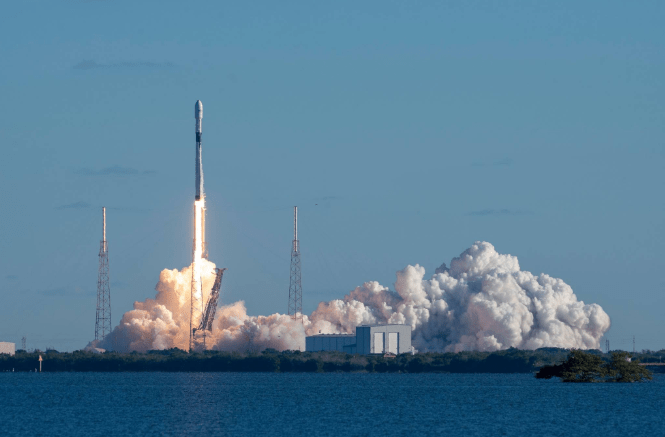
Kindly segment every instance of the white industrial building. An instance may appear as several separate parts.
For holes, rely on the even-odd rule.
[[[8,354],[11,356],[15,355],[15,343],[7,342],[0,342],[0,354]]]
[[[389,353],[396,354],[412,352],[411,341],[411,326],[399,324],[388,324],[384,325],[364,325],[356,327],[356,334],[320,334],[306,337],[306,351],[337,351],[355,354],[382,354]]]

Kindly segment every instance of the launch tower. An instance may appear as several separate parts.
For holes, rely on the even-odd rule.
[[[294,238],[292,244],[290,274],[289,301],[288,310],[288,314],[295,320],[303,321],[302,312],[302,296],[301,273],[301,268],[299,242],[297,232],[297,206],[294,206]]]
[[[217,304],[219,299],[223,274],[228,269],[225,268],[221,269],[216,269],[216,278],[203,313],[201,319],[198,329],[203,331],[203,343],[205,349],[207,333],[211,331],[215,316]]]
[[[111,332],[111,304],[109,278],[109,271],[108,248],[106,238],[106,214],[105,207],[103,207],[103,238],[100,243],[97,291],[96,321],[95,326],[95,340],[104,340],[106,336]]]

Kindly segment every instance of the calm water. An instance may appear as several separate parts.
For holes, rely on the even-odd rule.
[[[656,375],[653,382],[642,384],[564,384],[557,381],[538,381],[532,375],[390,374],[275,374],[189,373],[68,373],[52,374],[0,373],[0,436],[65,435],[69,436],[236,435],[314,436],[525,435],[554,436],[665,435],[665,375]]]

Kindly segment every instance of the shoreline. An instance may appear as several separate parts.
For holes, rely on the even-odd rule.
[[[188,353],[179,349],[125,353],[110,352],[100,353],[81,351],[62,353],[54,351],[40,352],[17,352],[14,356],[0,355],[0,372],[32,372],[39,367],[39,355],[43,357],[42,372],[246,372],[314,373],[531,373],[536,373],[542,366],[558,364],[565,360],[570,350],[555,348],[543,348],[535,350],[525,350],[511,349],[493,352],[475,352],[403,354],[392,357],[377,355],[355,355],[330,351],[312,352],[286,351],[280,352],[270,349],[255,353],[248,353],[212,351]],[[646,364],[650,361],[657,363],[665,356],[664,350],[647,354],[633,354],[634,358]],[[665,373],[665,366],[649,366],[654,373]],[[596,350],[590,352],[609,359],[609,355]]]

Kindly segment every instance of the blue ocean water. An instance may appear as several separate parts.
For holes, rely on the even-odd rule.
[[[591,436],[665,435],[665,375],[655,375],[653,382],[638,384],[565,384],[555,380],[538,380],[528,374],[340,374],[153,373],[0,373],[0,436],[187,436],[192,435],[245,436],[428,436],[433,435],[480,436],[492,435]]]

